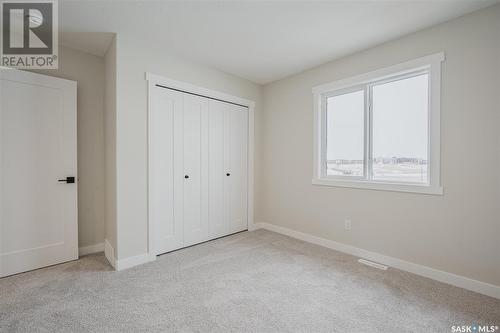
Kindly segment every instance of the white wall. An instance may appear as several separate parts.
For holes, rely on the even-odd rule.
[[[164,49],[156,49],[158,43],[142,38],[135,38],[118,32],[117,41],[117,124],[116,158],[117,184],[117,259],[123,259],[147,253],[148,230],[147,225],[147,84],[145,78],[145,72],[149,72],[252,100],[256,101],[256,121],[260,122],[261,112],[261,87],[248,81],[205,66],[188,62],[172,56]],[[260,136],[259,129],[256,128],[256,137]],[[257,150],[256,166],[259,162]],[[260,170],[256,170],[257,176]]]
[[[104,58],[105,72],[105,112],[103,117],[105,132],[104,144],[105,150],[105,237],[109,244],[113,249],[113,253],[105,253],[108,255],[114,257],[117,246],[117,230],[116,207],[116,39],[114,38],[106,53]]]
[[[266,171],[258,178],[262,205],[256,215],[263,221],[354,246],[493,284],[500,285],[500,176],[498,169],[500,161],[500,4],[443,24],[303,72],[264,87],[264,112],[261,120],[263,149],[262,169]],[[311,88],[317,85],[360,74],[444,50],[446,54],[442,75],[442,180],[444,195],[440,196],[316,186],[311,185],[313,158],[313,102]],[[343,227],[345,219],[352,219],[352,231],[346,231]]]
[[[78,187],[78,223],[79,243],[80,247],[102,243],[104,239],[104,133],[103,125],[104,105],[104,62],[103,58],[69,48],[60,45],[59,54],[59,70],[40,70],[35,72],[77,81],[77,104],[78,176],[79,180]]]

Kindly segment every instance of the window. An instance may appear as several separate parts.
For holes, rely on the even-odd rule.
[[[327,140],[326,147],[326,175],[354,177],[362,177],[364,173],[364,116],[365,111],[364,100],[364,90],[356,90],[327,98],[326,129]]]
[[[359,76],[313,88],[315,100],[315,160],[313,184],[434,194],[442,194],[439,171],[440,165],[439,129],[440,125],[440,65],[444,58],[444,54],[440,53]]]

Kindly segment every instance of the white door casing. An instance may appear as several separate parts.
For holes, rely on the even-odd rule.
[[[76,259],[78,258],[77,194],[77,182],[68,184],[57,180],[71,176],[77,178],[76,82],[17,70],[0,68],[0,277]]]

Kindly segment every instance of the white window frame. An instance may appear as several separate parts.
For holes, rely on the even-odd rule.
[[[441,52],[353,77],[317,86],[312,89],[314,101],[314,164],[312,184],[317,185],[380,190],[442,195],[443,191],[440,179],[440,121],[441,77],[441,64],[445,58],[444,52]],[[374,180],[367,176],[372,170],[372,125],[370,104],[372,86],[414,76],[428,72],[429,79],[428,170],[428,183],[395,182]],[[364,177],[356,177],[334,176],[326,174],[326,99],[330,97],[363,89],[367,90],[365,94],[365,133],[369,133],[365,138],[364,161]]]

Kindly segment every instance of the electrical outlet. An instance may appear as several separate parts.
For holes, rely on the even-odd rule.
[[[347,230],[351,230],[351,220],[345,220],[345,229]]]

